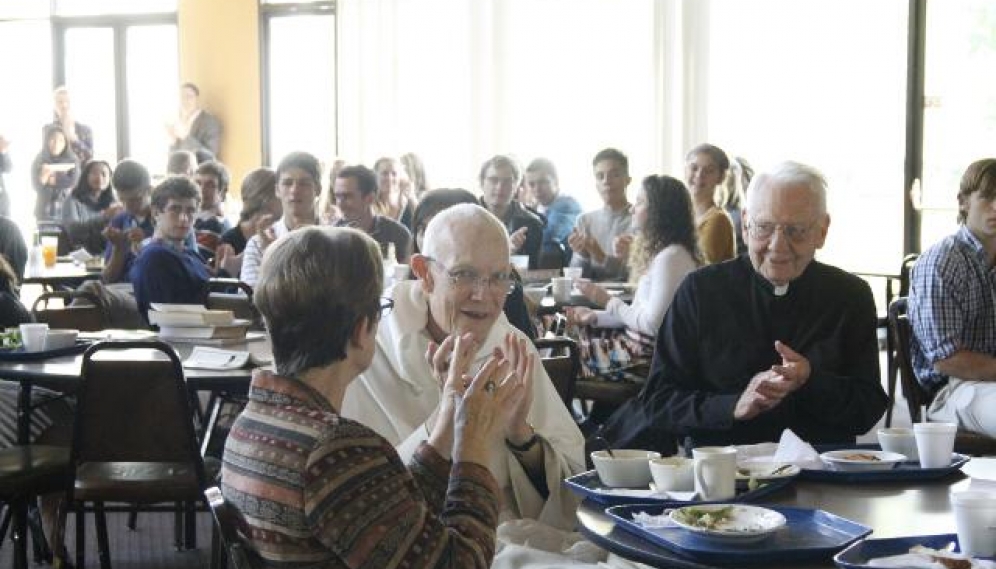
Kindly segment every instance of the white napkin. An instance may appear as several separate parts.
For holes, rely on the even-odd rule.
[[[738,446],[738,463],[743,464],[774,462],[788,464],[794,464],[802,468],[814,470],[822,470],[824,466],[818,452],[789,429],[785,429],[781,435],[779,443],[763,443],[752,445]]]
[[[677,491],[657,491],[655,487],[647,488],[618,488],[600,487],[597,491],[599,494],[606,495],[636,498],[649,498],[667,500],[691,501],[695,496],[695,491],[689,491],[685,492]]]
[[[915,569],[945,569],[945,566],[938,562],[932,560],[929,556],[918,553],[908,553],[904,554],[886,557],[875,558],[868,560],[868,566],[875,567],[892,568]],[[996,563],[986,560],[982,560],[972,559],[972,569],[996,569]],[[964,559],[964,557],[957,554],[948,554],[953,558]]]
[[[94,257],[83,248],[81,248],[76,250],[69,253],[69,257],[75,262],[79,264],[84,264],[89,261]]]

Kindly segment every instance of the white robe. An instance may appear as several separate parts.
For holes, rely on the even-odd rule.
[[[433,376],[425,357],[429,339],[426,329],[428,318],[428,301],[417,281],[406,281],[393,286],[386,294],[395,300],[394,309],[379,324],[375,354],[369,368],[347,387],[341,414],[367,425],[395,445],[403,460],[407,460],[421,442],[427,439],[441,395],[441,388]],[[536,364],[533,379],[533,401],[528,417],[544,447],[545,475],[549,496],[546,500],[536,491],[515,455],[503,445],[493,450],[490,467],[501,489],[501,521],[527,517],[564,530],[571,530],[575,526],[577,501],[563,485],[562,479],[584,470],[584,439],[542,366]],[[523,337],[501,314],[475,358],[475,365],[481,365],[510,330]]]

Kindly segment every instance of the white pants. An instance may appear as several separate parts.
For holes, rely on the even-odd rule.
[[[959,424],[962,428],[987,435],[996,438],[996,382],[970,381],[952,377],[944,387],[939,391],[928,409],[927,418],[932,421],[953,422]]]

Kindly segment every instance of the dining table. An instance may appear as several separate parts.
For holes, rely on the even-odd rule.
[[[61,287],[76,287],[86,280],[99,279],[101,275],[101,268],[95,267],[91,268],[84,264],[67,259],[60,259],[52,266],[46,266],[42,264],[35,266],[29,263],[25,270],[23,284],[39,284],[49,290]]]
[[[951,491],[968,488],[973,478],[996,482],[996,458],[977,458],[970,459],[960,470],[938,479],[882,482],[848,483],[808,480],[796,480],[753,504],[763,506],[770,505],[820,509],[872,528],[869,539],[956,533],[950,498]],[[626,530],[605,512],[606,506],[589,498],[583,501],[577,510],[579,530],[587,539],[618,556],[659,568],[692,569],[710,569],[739,566],[735,557],[722,565],[710,565],[684,557]],[[831,558],[803,564],[773,562],[762,566],[770,569],[821,568],[836,567]]]
[[[41,386],[60,393],[72,393],[80,381],[83,356],[81,352],[49,358],[25,361],[15,361],[0,359],[0,381],[20,383],[18,398],[18,443],[24,444],[28,443],[31,408],[31,396],[34,386]],[[249,367],[224,370],[194,369],[184,367],[184,374],[190,391],[231,392],[245,392],[248,388],[252,371]],[[237,341],[213,347],[236,351],[247,351],[258,361],[272,361],[272,348],[265,334],[256,333],[253,341]],[[112,330],[85,335],[89,340],[96,341],[100,339],[115,340],[156,339],[155,333],[139,330]],[[189,357],[196,345],[184,342],[167,342],[174,348],[182,362]],[[125,356],[137,358],[150,357],[163,358],[162,354],[148,350],[132,350]]]

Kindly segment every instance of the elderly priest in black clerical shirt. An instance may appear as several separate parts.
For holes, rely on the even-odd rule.
[[[826,210],[826,181],[817,169],[789,161],[755,177],[747,193],[743,230],[750,254],[688,274],[679,288],[657,336],[656,349],[648,380],[640,394],[616,410],[599,433],[616,448],[642,448],[674,452],[676,440],[699,445],[752,443],[778,440],[783,429],[789,428],[809,443],[853,443],[856,436],[869,430],[883,414],[888,401],[880,382],[875,305],[867,283],[843,270],[813,260],[815,251],[823,246],[831,222]]]

